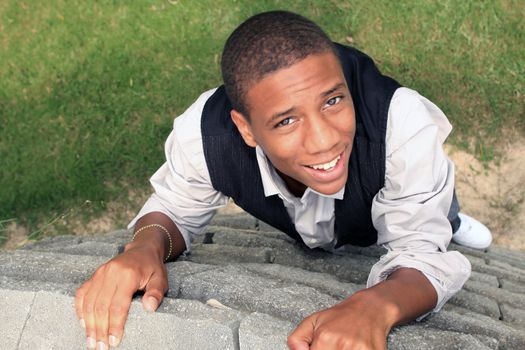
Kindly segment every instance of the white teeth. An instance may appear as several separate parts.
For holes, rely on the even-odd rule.
[[[311,165],[310,167],[317,170],[323,169],[321,170],[328,170],[334,167],[336,167],[335,166],[340,158],[340,154],[338,157],[330,162],[322,164]]]

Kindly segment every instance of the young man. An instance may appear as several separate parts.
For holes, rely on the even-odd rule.
[[[467,281],[471,265],[460,253],[445,251],[454,231],[468,245],[482,248],[490,244],[490,232],[474,219],[458,215],[459,207],[455,198],[453,166],[443,152],[442,145],[451,128],[445,116],[432,102],[380,73],[368,57],[355,49],[333,44],[315,23],[295,14],[277,11],[256,15],[237,28],[226,43],[222,59],[223,87],[205,92],[176,122],[166,144],[166,162],[150,179],[155,192],[129,226],[135,228],[134,238],[123,253],[102,266],[77,291],[76,308],[79,319],[86,328],[89,348],[104,349],[120,341],[133,292],[145,289],[143,300],[145,308],[153,311],[158,307],[168,286],[164,261],[175,258],[190,247],[193,235],[201,233],[217,208],[225,205],[230,198],[247,211],[310,247],[336,251],[346,244],[366,246],[377,242],[389,250],[371,270],[367,287],[341,303],[307,317],[288,338],[290,349],[385,349],[388,332],[395,325],[439,309]]]

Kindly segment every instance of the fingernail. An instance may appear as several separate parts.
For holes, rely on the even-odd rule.
[[[156,310],[158,302],[157,302],[156,298],[152,297],[150,297],[146,300],[145,304],[146,310],[150,312],[154,312]]]
[[[85,320],[83,319],[81,319],[80,322],[81,327],[85,329],[86,327]]]
[[[115,337],[117,336],[110,335],[109,338],[109,343],[111,347],[117,347],[119,343],[119,338]]]
[[[107,346],[104,342],[100,341],[97,344],[97,350],[107,350]]]
[[[90,349],[95,349],[96,345],[96,341],[95,339],[91,337],[87,337],[87,347]]]

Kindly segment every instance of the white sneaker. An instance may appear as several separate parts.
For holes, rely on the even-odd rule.
[[[452,236],[452,241],[460,245],[467,247],[478,249],[484,249],[490,246],[492,240],[492,236],[490,230],[484,225],[480,222],[473,218],[465,214],[457,213],[461,221],[460,227],[458,229]]]

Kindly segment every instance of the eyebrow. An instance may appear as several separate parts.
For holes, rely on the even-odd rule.
[[[296,108],[294,106],[284,111],[273,114],[266,124],[268,125],[273,124],[274,121],[293,112]],[[341,82],[337,84],[333,87],[325,91],[320,94],[321,97],[326,97],[331,94],[345,86],[345,84]]]

